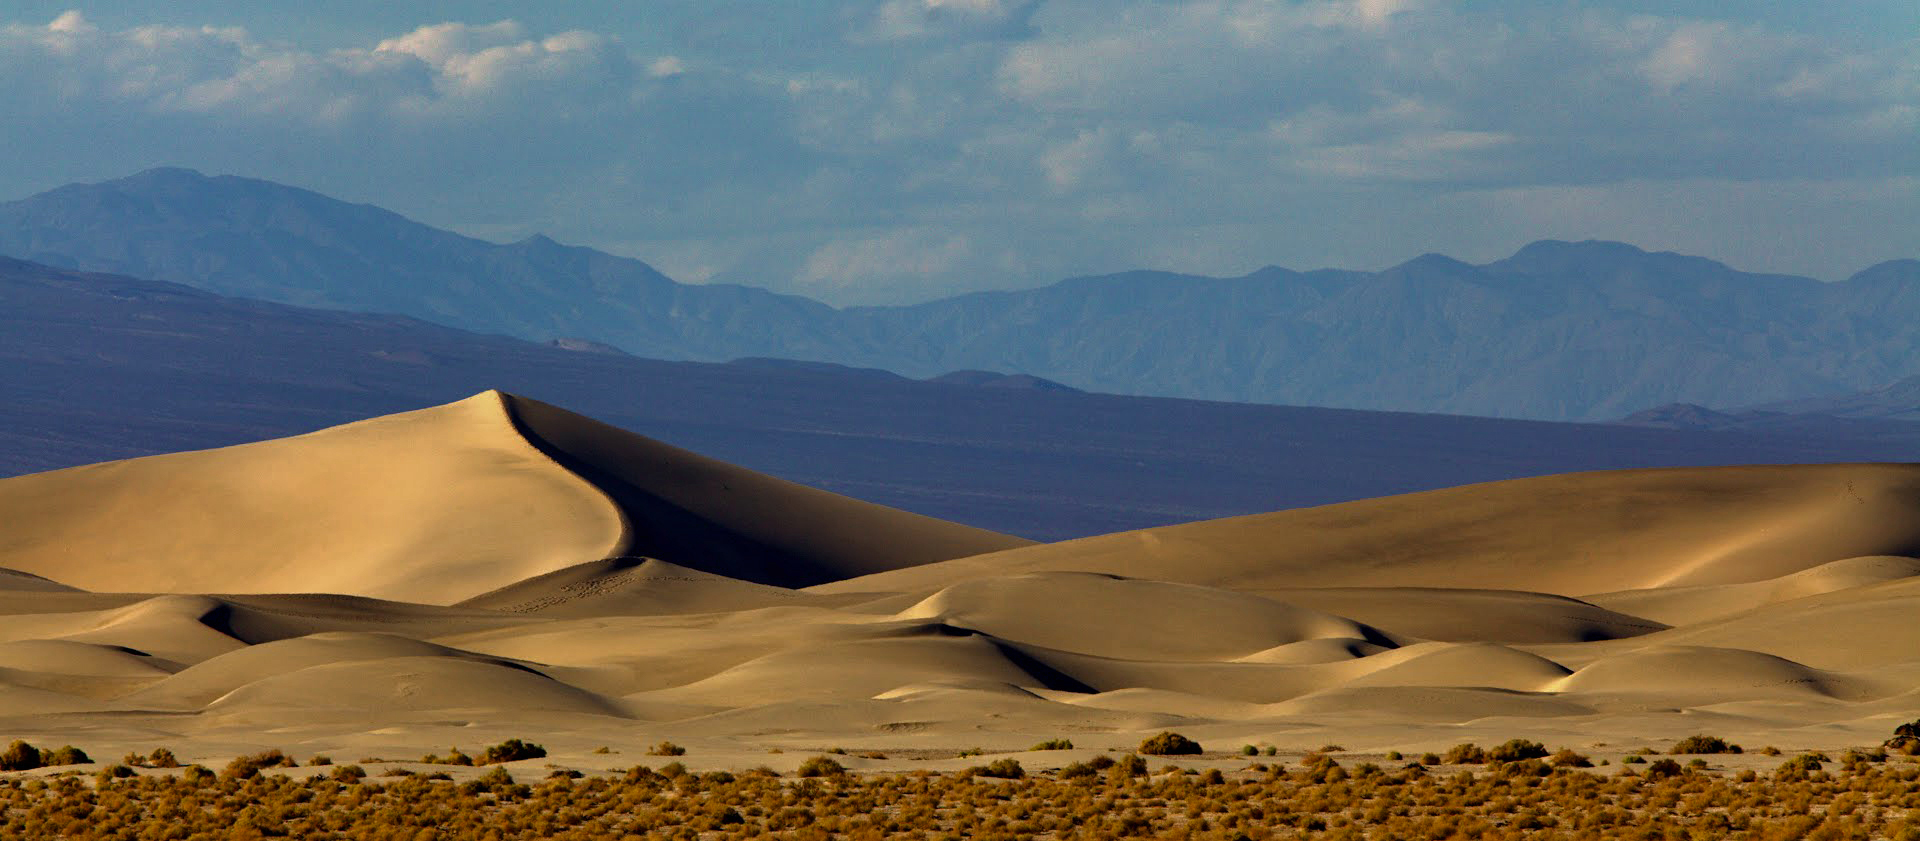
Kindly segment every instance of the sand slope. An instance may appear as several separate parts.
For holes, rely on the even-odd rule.
[[[90,466],[0,481],[0,566],[14,570],[0,584],[13,590],[69,586],[92,590],[189,593],[336,593],[445,604],[584,562],[637,552],[756,582],[808,583],[1024,545],[1027,541],[853,500],[726,465],[532,401],[489,391],[458,403],[355,423],[293,438]]]
[[[1390,586],[1520,590],[1569,595],[1644,588],[1753,582],[1798,572],[1828,562],[1864,555],[1903,555],[1920,548],[1920,465],[1816,465],[1611,471],[1514,480],[1297,510],[1164,527],[1030,547],[823,585],[819,593],[929,589],[976,576],[1047,570],[1080,570],[1251,590],[1310,587]]]
[[[1417,750],[1518,737],[1623,750],[1707,730],[1754,744],[1830,747],[1876,742],[1920,700],[1920,467],[1872,465],[1637,471],[1547,477],[1040,545],[799,487],[635,436],[536,402],[490,393],[464,402],[279,441],[0,481],[0,608],[0,728],[80,744],[102,756],[161,744],[226,756],[268,744],[314,752],[410,756],[518,736],[543,741],[577,767],[624,765],[660,738],[688,744],[691,765],[750,767],[776,749],[1013,750],[1058,736],[1098,750],[1133,745],[1146,733],[1175,727],[1216,748],[1255,743]],[[914,755],[859,763],[916,767]]]

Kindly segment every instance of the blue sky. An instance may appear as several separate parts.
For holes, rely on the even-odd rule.
[[[1262,266],[1380,268],[1431,250],[1487,261],[1538,238],[1606,238],[1715,257],[1741,268],[1839,278],[1880,260],[1920,255],[1920,2],[1884,0],[1830,4],[1795,2],[1436,3],[1417,0],[1134,2],[1075,0],[874,0],[856,3],[670,2],[175,2],[84,4],[0,1],[0,198],[167,164],[268,178],[394,209],[429,223],[500,241],[540,232],[648,260],[681,280],[745,282],[846,303],[903,301],[1137,267],[1236,275]]]

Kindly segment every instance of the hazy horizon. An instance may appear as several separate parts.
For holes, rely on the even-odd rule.
[[[0,19],[0,69],[10,76],[0,194],[11,200],[73,181],[103,181],[160,165],[267,179],[392,209],[424,223],[499,242],[539,233],[647,261],[682,282],[739,282],[845,304],[904,302],[1138,268],[1232,277],[1269,265],[1380,270],[1428,252],[1487,263],[1538,239],[1603,239],[1712,258],[1739,269],[1837,279],[1887,259],[1913,257],[1920,217],[1920,8],[1886,1],[1812,13],[1793,4],[1617,3],[1576,10],[1507,3],[1353,2],[1104,4],[999,0],[903,0],[823,5],[573,3],[531,10],[500,3],[336,4],[299,11],[226,2],[72,4],[15,2]]]

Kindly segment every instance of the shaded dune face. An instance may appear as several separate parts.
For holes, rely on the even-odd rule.
[[[508,406],[531,443],[572,472],[587,479],[612,499],[625,517],[628,533],[622,553],[656,559],[752,582],[792,587],[823,583],[869,573],[1023,546],[1033,542],[868,503],[785,481],[701,456],[527,398],[507,397]]]
[[[181,744],[296,743],[327,751],[443,750],[448,742],[555,733],[555,745],[611,745],[629,753],[667,737],[737,765],[760,764],[771,746],[816,751],[819,745],[1018,748],[1057,736],[1105,746],[1137,743],[1137,734],[1176,726],[1212,744],[1352,745],[1417,750],[1525,736],[1572,744],[1654,744],[1702,729],[1759,744],[1867,744],[1920,697],[1920,466],[1859,465],[1635,471],[1554,476],[1132,532],[1046,545],[852,500],[724,464],[524,398],[490,392],[462,402],[278,441],[0,480],[0,716],[25,733],[92,728],[107,742],[164,733]]]

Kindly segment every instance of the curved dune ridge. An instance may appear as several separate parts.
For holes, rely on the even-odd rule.
[[[584,562],[636,552],[750,581],[802,585],[1022,545],[1027,541],[853,500],[707,459],[531,400],[489,391],[458,403],[355,423],[289,439],[90,466],[0,481],[0,508],[9,524],[0,534],[0,566],[86,590],[194,593],[339,593],[444,605]],[[27,588],[51,586],[17,574],[1,584]]]
[[[1828,747],[1872,743],[1920,704],[1920,466],[1851,465],[1634,471],[1544,477],[1040,545],[810,489],[700,456],[530,400],[491,392],[469,400],[276,441],[0,480],[0,716],[17,732],[79,743],[94,751],[270,744],[316,752],[412,755],[509,737],[535,738],[596,768],[593,746],[631,755],[664,738],[690,746],[689,762],[756,766],[776,747],[802,756],[823,746],[1010,750],[1062,736],[1084,746],[1132,745],[1143,733],[1176,727],[1206,743],[1413,749],[1524,736],[1573,745],[1648,745],[1711,728],[1747,743]]]

